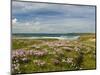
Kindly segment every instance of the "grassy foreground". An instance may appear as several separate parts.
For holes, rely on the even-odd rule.
[[[92,34],[90,35],[81,35],[79,39],[77,40],[65,40],[49,39],[40,39],[42,40],[36,39],[12,39],[12,74],[30,73],[39,72],[55,71],[72,70],[78,70],[91,69],[95,69],[96,67],[96,56],[95,37],[94,33],[92,36]]]

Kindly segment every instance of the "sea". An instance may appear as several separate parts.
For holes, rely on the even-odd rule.
[[[70,33],[62,34],[58,34],[60,33],[56,34],[44,33],[14,33],[16,34],[12,34],[13,39],[61,39],[74,40],[78,39],[80,36],[79,34]]]

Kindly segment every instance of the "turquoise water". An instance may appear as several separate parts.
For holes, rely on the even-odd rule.
[[[40,33],[36,34],[35,32],[35,34],[31,33],[32,34],[26,33],[16,33],[18,34],[13,34],[13,37],[16,39],[61,39],[74,40],[79,38],[81,36],[77,34],[71,34],[73,33],[69,34],[48,34]]]

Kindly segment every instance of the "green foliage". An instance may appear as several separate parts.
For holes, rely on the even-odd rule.
[[[63,46],[55,46],[50,46],[45,43],[49,42],[47,43],[52,42],[58,41],[60,40],[52,39],[45,39],[47,40],[43,39],[38,40],[26,39],[13,39],[12,42],[12,49],[14,50],[18,49],[31,50],[29,49],[36,50],[34,49],[39,50],[45,50],[49,53],[48,54],[42,57],[30,56],[29,55],[30,61],[31,62],[25,63],[20,63],[20,69],[21,73],[27,73],[40,72],[55,71],[68,70],[72,70],[89,69],[94,69],[96,68],[95,53],[96,52],[95,47],[95,40],[93,41],[91,41],[91,39],[95,39],[95,35],[91,35],[93,34],[89,35],[85,35],[79,36],[81,37],[77,40],[69,41],[64,46],[65,47],[71,48],[73,50],[63,49]],[[43,66],[38,66],[32,62],[35,60],[41,60],[46,62],[47,63]],[[69,61],[67,60],[72,58],[73,60],[71,61],[70,59]],[[32,45],[38,46],[37,47],[33,47]],[[74,47],[76,47],[80,50],[75,50],[77,49]],[[67,40],[64,41],[67,42]],[[38,47],[39,45],[39,48],[36,48]]]

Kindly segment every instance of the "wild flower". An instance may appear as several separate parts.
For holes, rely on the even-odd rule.
[[[33,55],[33,50],[27,50],[26,55]]]
[[[15,73],[21,73],[20,70],[19,66],[20,68],[20,61],[21,63],[20,59],[21,60],[24,62],[28,61],[27,60],[27,58],[25,58],[26,54],[26,51],[21,49],[17,50],[16,50],[12,52],[12,72]]]
[[[66,60],[64,59],[62,59],[62,62],[66,62]]]
[[[67,58],[67,63],[73,63],[73,58]]]
[[[41,60],[34,60],[33,62],[35,65],[43,67],[46,63],[45,61]]]
[[[52,59],[51,62],[53,62],[54,65],[56,65],[60,64],[60,61],[56,59]]]
[[[67,47],[63,47],[61,48],[67,51],[72,51],[73,49],[74,48]]]
[[[78,47],[74,47],[75,51],[80,51],[80,48]]]
[[[16,59],[15,62],[18,63],[19,61],[20,60]]]
[[[46,42],[46,44],[50,47],[57,47],[62,46],[66,46],[66,42],[64,41],[54,41],[52,42]]]
[[[28,63],[29,59],[25,57],[21,59],[23,61],[21,62]]]
[[[21,57],[25,56],[25,52],[26,54],[25,50],[17,50],[18,53],[20,57]]]
[[[19,66],[21,65],[18,63],[14,64],[16,63],[12,64],[12,70],[11,68],[13,74],[14,73],[19,73],[20,71]]]
[[[47,52],[45,51],[39,50],[35,50],[37,51],[33,51],[33,55],[36,56],[43,57],[41,56],[47,55]]]
[[[79,69],[81,70],[84,69],[80,67]]]
[[[25,50],[17,50],[12,52],[12,55],[13,59],[15,57],[21,57],[25,56]]]

